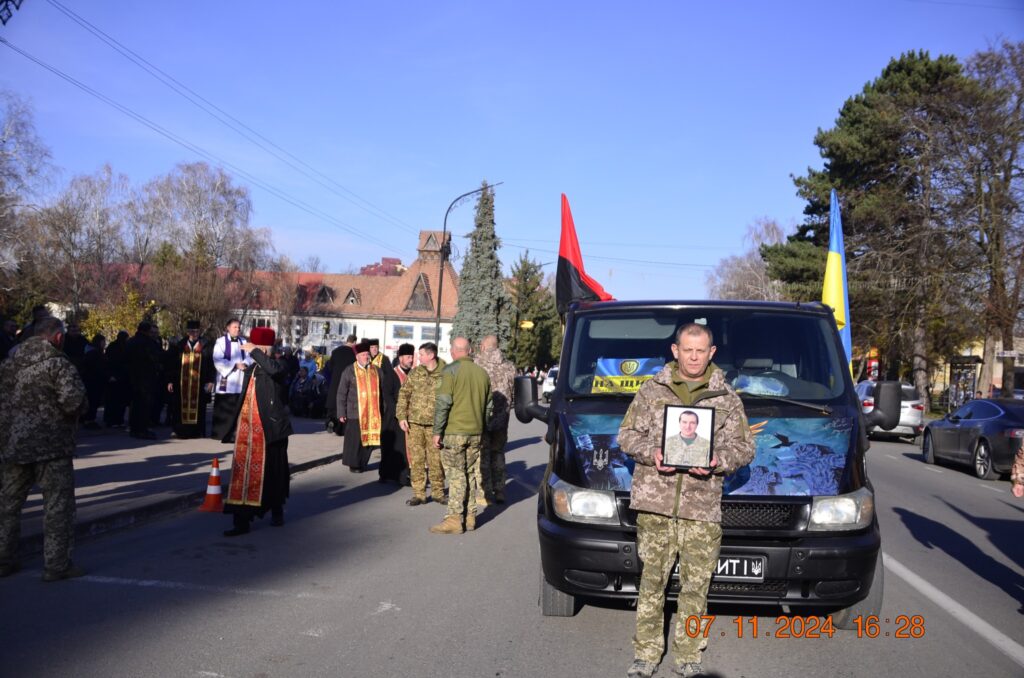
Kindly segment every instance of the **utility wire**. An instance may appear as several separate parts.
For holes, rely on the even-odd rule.
[[[4,37],[0,37],[0,43],[62,79],[186,149],[215,163],[227,167],[269,193],[294,206],[333,225],[337,228],[394,252],[401,253],[397,248],[385,241],[377,239],[281,190],[273,187],[244,170],[181,137],[67,74],[13,44]]]
[[[56,0],[47,0],[53,7],[164,85],[222,124],[312,181],[375,217],[412,233],[419,233],[417,229],[360,196],[283,148],[199,94],[184,84]]]
[[[674,245],[658,243],[657,249],[672,249],[717,251],[726,250],[731,251],[735,248],[720,246],[704,246]],[[628,242],[598,242],[587,240],[585,244],[589,246],[630,247],[651,247],[650,243]],[[517,238],[502,238],[503,242],[527,243],[531,242],[546,243],[550,244],[557,243],[558,239],[546,238],[533,239]]]

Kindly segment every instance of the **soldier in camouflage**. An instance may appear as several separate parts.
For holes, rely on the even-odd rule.
[[[505,501],[505,489],[506,479],[504,449],[507,442],[510,413],[513,406],[513,395],[515,375],[515,366],[504,358],[498,346],[497,336],[490,335],[481,339],[480,350],[473,361],[486,371],[490,379],[493,414],[482,436],[478,483],[479,489],[476,499],[479,506],[485,506],[492,502],[502,505]]]
[[[75,508],[72,456],[75,448],[75,433],[79,416],[87,411],[88,403],[85,387],[76,369],[61,350],[65,330],[62,322],[54,317],[35,321],[32,336],[24,341],[12,357],[0,364],[0,391],[6,395],[0,407],[0,577],[12,574],[20,568],[16,553],[19,541],[21,509],[33,484],[40,485],[44,503],[44,581],[54,581],[83,575],[84,571],[70,561]]]
[[[440,449],[445,472],[449,485],[448,509],[446,517],[441,523],[430,528],[431,532],[441,534],[461,534],[465,530],[475,530],[476,488],[477,467],[479,463],[481,436],[491,415],[491,385],[486,372],[470,359],[471,345],[465,337],[457,337],[452,341],[451,352],[453,362],[444,368],[436,395],[433,440],[436,448]]]
[[[664,465],[679,466],[704,466],[710,452],[710,441],[698,435],[696,431],[699,421],[699,414],[690,410],[685,410],[680,413],[678,420],[680,429],[678,435],[669,436],[666,442],[664,453]]]
[[[637,604],[636,633],[633,640],[635,658],[627,673],[628,678],[649,678],[655,672],[664,652],[664,612],[665,590],[675,561],[680,560],[680,589],[672,651],[677,675],[701,674],[702,637],[690,638],[685,631],[686,617],[705,614],[709,584],[719,551],[721,538],[721,501],[723,476],[747,465],[754,458],[755,448],[740,398],[727,382],[723,372],[710,362],[715,350],[711,331],[703,325],[691,323],[678,328],[672,348],[675,359],[639,389],[620,426],[618,441],[622,449],[636,460],[630,503],[637,512],[637,550],[643,564]],[[690,468],[685,473],[663,465],[663,430],[665,405],[715,408],[711,468]]]
[[[428,472],[433,500],[442,504],[446,502],[444,490],[445,477],[442,465],[440,451],[433,445],[432,436],[434,420],[436,392],[441,380],[442,371],[446,364],[444,360],[437,357],[437,345],[427,341],[419,347],[419,365],[410,372],[399,392],[396,414],[400,427],[406,434],[406,444],[409,457],[410,475],[413,497],[405,502],[412,507],[426,503],[426,487]]]

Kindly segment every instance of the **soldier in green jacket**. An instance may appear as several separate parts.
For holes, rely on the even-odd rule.
[[[677,557],[680,561],[680,589],[672,648],[676,675],[702,674],[701,657],[705,639],[686,634],[686,618],[705,614],[709,584],[721,546],[721,500],[724,476],[750,463],[756,451],[741,399],[727,382],[723,371],[710,362],[715,350],[712,333],[707,326],[691,323],[678,328],[671,349],[676,359],[640,387],[620,426],[618,439],[621,449],[636,460],[629,504],[637,511],[637,552],[643,564],[638,596],[633,662],[627,672],[627,678],[651,678],[664,652],[664,604],[666,587]],[[665,405],[714,407],[713,456],[708,468],[689,468],[684,472],[664,465],[663,433]]]
[[[75,512],[73,457],[78,418],[88,410],[86,390],[77,370],[61,350],[65,330],[61,320],[48,317],[35,321],[32,336],[16,347],[12,356],[0,364],[0,390],[4,395],[0,408],[0,557],[0,577],[12,574],[20,568],[16,553],[19,539],[21,510],[33,483],[41,487],[44,505],[44,582],[83,576],[84,572],[70,560]]]
[[[419,347],[419,365],[411,371],[399,392],[396,415],[400,427],[406,434],[406,445],[409,457],[411,482],[413,497],[405,502],[412,507],[426,503],[426,485],[429,472],[432,500],[442,504],[446,503],[444,488],[445,477],[440,452],[433,444],[432,437],[435,409],[436,394],[446,362],[437,357],[437,346],[432,342],[426,342]]]
[[[475,529],[475,514],[477,490],[476,481],[481,445],[481,436],[491,415],[491,386],[487,373],[470,359],[471,344],[464,336],[453,339],[451,350],[453,362],[444,368],[436,395],[433,437],[435,447],[442,450],[442,460],[449,485],[448,511],[445,520],[429,529],[433,533],[456,534]]]

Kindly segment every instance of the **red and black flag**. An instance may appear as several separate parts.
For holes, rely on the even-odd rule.
[[[561,200],[561,235],[556,280],[556,304],[559,314],[564,314],[572,301],[605,301],[614,299],[600,285],[586,274],[583,265],[582,257],[567,197],[562,193]]]

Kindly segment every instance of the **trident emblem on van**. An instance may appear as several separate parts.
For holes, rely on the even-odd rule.
[[[762,562],[756,561],[751,563],[751,572],[753,576],[760,576],[762,569]]]
[[[625,376],[630,376],[636,373],[640,366],[639,361],[634,359],[629,359],[621,361],[620,365],[620,373]]]

